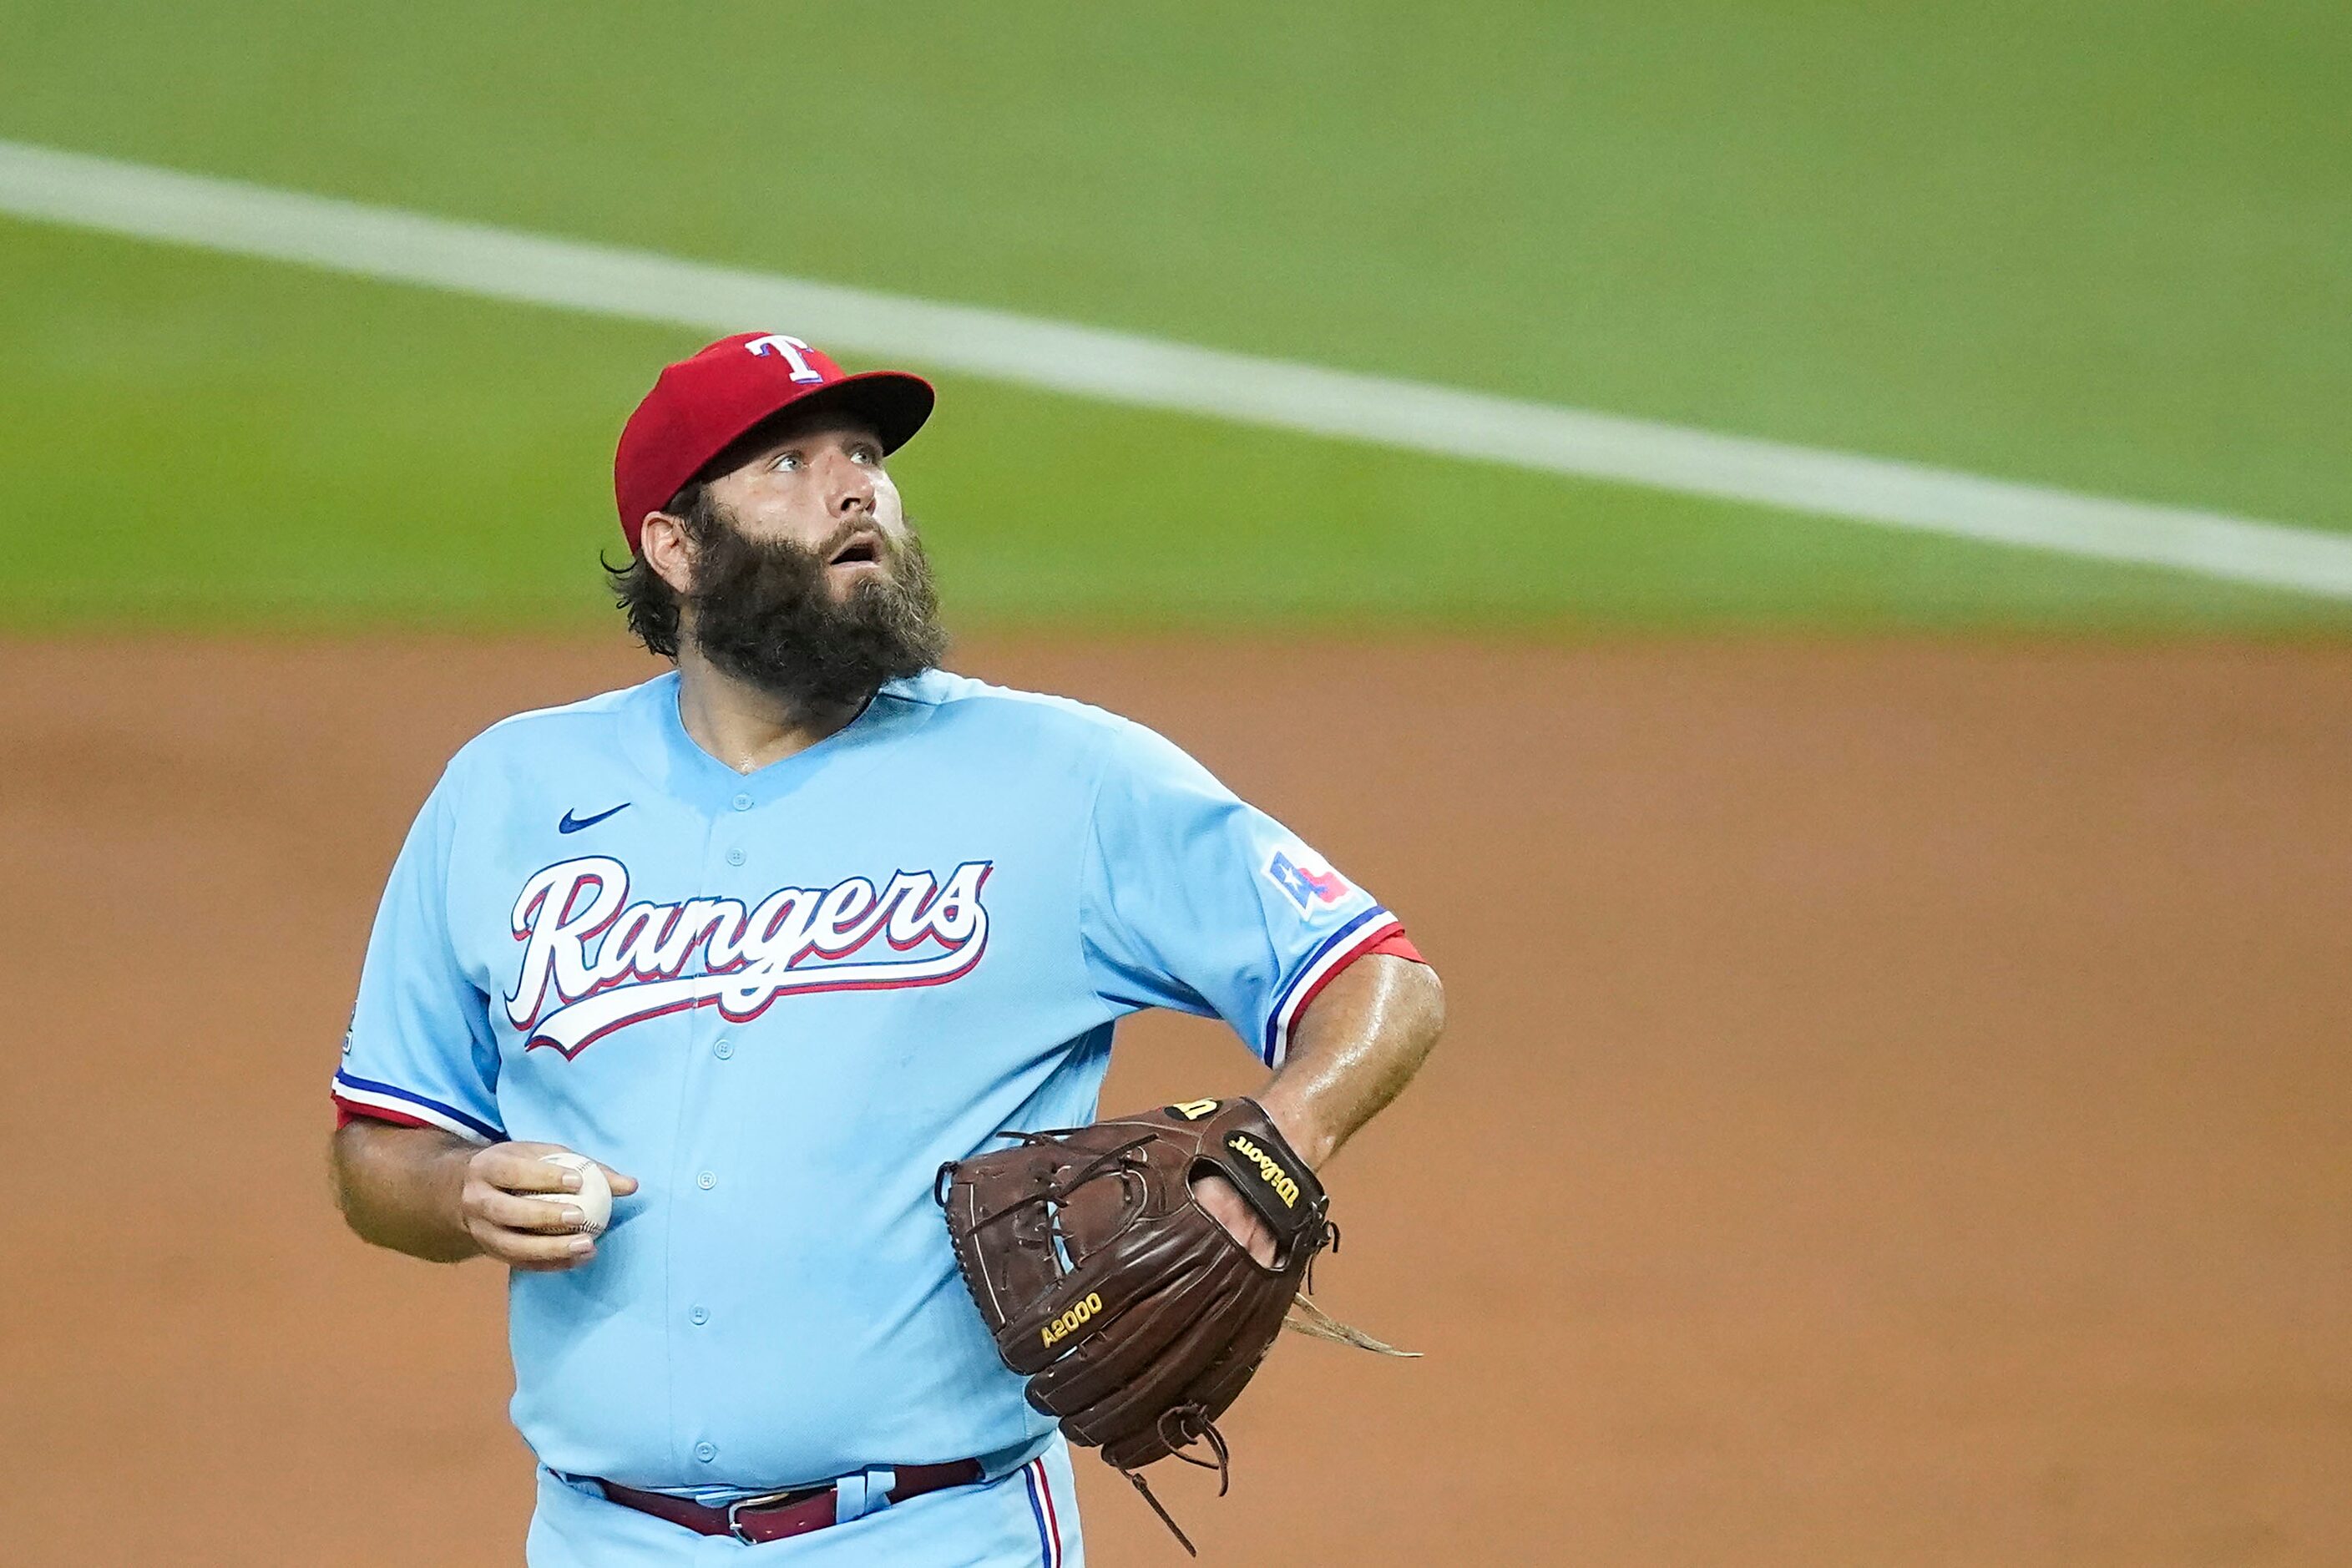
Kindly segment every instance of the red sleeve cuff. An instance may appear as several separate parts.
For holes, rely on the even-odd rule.
[[[1393,956],[1426,965],[1428,962],[1420,952],[1409,938],[1403,928],[1399,927],[1357,955],[1357,959],[1376,954]]]
[[[404,1127],[425,1128],[433,1125],[420,1119],[382,1108],[355,1106],[339,1098],[334,1100],[337,1131],[361,1120],[374,1121]]]

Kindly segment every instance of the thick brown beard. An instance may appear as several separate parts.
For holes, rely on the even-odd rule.
[[[715,667],[781,700],[798,714],[860,706],[884,683],[934,668],[945,652],[948,637],[937,622],[937,593],[926,555],[910,524],[903,538],[882,538],[881,572],[860,581],[838,601],[825,580],[826,565],[859,525],[850,525],[813,552],[787,541],[753,541],[714,508],[707,533],[698,538],[694,590],[688,596],[692,642]]]

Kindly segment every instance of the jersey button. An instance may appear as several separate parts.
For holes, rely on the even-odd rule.
[[[733,809],[740,812],[751,809],[753,804],[752,799],[748,794],[738,794],[731,802]]]
[[[707,1191],[715,1187],[716,1178],[713,1173],[706,1171],[698,1174],[696,1180],[698,1187]]]
[[[732,1041],[722,1038],[715,1043],[713,1047],[714,1053],[720,1060],[730,1059],[734,1053]]]
[[[696,1306],[689,1311],[689,1320],[695,1326],[701,1326],[708,1322],[709,1315],[706,1308]]]
[[[693,1451],[696,1460],[708,1464],[715,1460],[718,1451],[716,1446],[706,1441],[697,1444]]]
[[[746,856],[744,851],[739,848],[729,850],[726,857],[728,864],[732,867],[740,867],[745,863]]]

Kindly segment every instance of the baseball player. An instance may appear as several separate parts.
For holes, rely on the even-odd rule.
[[[1412,1077],[1442,1027],[1442,991],[1389,910],[1154,732],[1096,709],[944,673],[930,571],[886,464],[931,414],[932,387],[900,372],[853,374],[795,337],[744,332],[667,367],[625,426],[614,474],[628,561],[613,577],[634,632],[676,668],[640,686],[501,721],[458,751],[424,805],[388,878],[336,1078],[332,1173],[348,1223],[365,1240],[435,1261],[485,1256],[510,1268],[511,1416],[540,1461],[527,1559],[542,1568],[698,1563],[1076,1565],[1083,1561],[1066,1441],[1003,1360],[959,1273],[933,1179],[1016,1131],[1091,1122],[1118,1017],[1150,1005],[1223,1017],[1270,1068],[1250,1158],[1280,1180],[1260,1145],[1319,1166]],[[1274,1246],[1261,1210],[1222,1176],[1201,1176],[1192,1197],[1263,1265]],[[584,1184],[612,1192],[610,1226],[594,1235]]]

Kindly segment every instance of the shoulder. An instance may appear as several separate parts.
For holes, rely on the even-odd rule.
[[[886,699],[930,708],[951,723],[997,742],[1020,744],[1025,752],[1075,768],[1112,793],[1152,795],[1170,790],[1223,795],[1223,786],[1180,747],[1145,725],[1108,710],[1068,698],[1007,688],[938,670],[884,688]]]
[[[520,712],[497,721],[467,742],[452,758],[446,776],[457,783],[487,772],[508,773],[520,767],[533,770],[564,766],[577,746],[609,752],[620,728],[656,710],[654,706],[674,690],[677,677],[672,671],[638,685],[609,691],[569,703]]]
[[[940,669],[884,686],[877,700],[901,704],[912,710],[929,710],[937,721],[1096,756],[1108,755],[1137,743],[1139,737],[1159,740],[1148,729],[1114,712],[1066,697],[1005,687]]]

